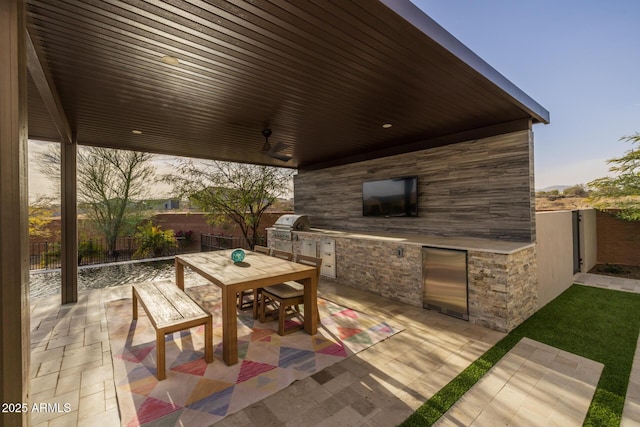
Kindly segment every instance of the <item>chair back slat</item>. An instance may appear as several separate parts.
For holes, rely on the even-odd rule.
[[[293,258],[293,254],[290,252],[285,251],[276,249],[273,249],[271,255],[272,256],[283,259],[291,261]]]
[[[253,250],[255,251],[253,252],[263,253],[269,255],[270,255],[270,248],[264,246],[256,245],[255,245]]]

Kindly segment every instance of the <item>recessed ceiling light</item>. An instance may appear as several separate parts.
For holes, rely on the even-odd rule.
[[[140,130],[132,130],[132,133],[138,135],[144,133]]]
[[[161,61],[167,64],[172,65],[178,65],[180,62],[178,58],[170,56],[163,56],[161,59]]]
[[[393,127],[392,126],[392,124],[388,123],[386,123],[381,126],[386,129]]]

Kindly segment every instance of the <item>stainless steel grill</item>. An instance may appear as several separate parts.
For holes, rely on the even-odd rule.
[[[274,230],[272,237],[281,240],[292,240],[292,231],[308,231],[310,227],[308,219],[306,215],[300,215],[289,214],[283,215],[274,223],[275,232]]]
[[[270,237],[274,240],[274,246],[276,249],[285,250],[291,252],[292,248],[293,231],[309,231],[310,227],[307,215],[300,215],[289,214],[283,215],[274,223],[274,229]]]

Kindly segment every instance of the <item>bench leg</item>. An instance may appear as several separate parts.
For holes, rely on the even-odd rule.
[[[132,316],[133,320],[137,320],[138,318],[138,304],[137,295],[135,290],[136,289],[132,287],[132,301],[133,301],[132,305],[133,309],[133,313]]]
[[[210,315],[205,324],[205,333],[204,331],[205,337],[205,360],[207,364],[213,362],[213,337],[212,318]]]
[[[165,357],[165,336],[164,331],[156,331],[157,349],[157,376],[158,380],[163,380],[166,378]]]

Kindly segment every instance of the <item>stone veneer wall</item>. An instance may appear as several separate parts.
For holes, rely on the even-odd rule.
[[[509,332],[537,311],[537,270],[535,245],[511,254],[503,254],[475,251],[468,251],[469,311],[469,321],[498,331]]]
[[[294,254],[300,253],[302,240],[313,240],[317,242],[317,247],[320,248],[320,240],[327,239],[335,239],[336,269],[337,282],[353,287],[375,293],[382,296],[414,306],[422,307],[422,259],[421,246],[402,244],[382,240],[343,238],[312,232],[297,232],[298,240],[293,242]],[[401,246],[405,252],[401,258],[396,255],[396,250]],[[271,245],[274,239],[268,239]]]
[[[422,244],[396,242],[380,239],[343,237],[319,232],[294,232],[298,240],[293,241],[294,254],[300,253],[303,240],[313,240],[319,243],[322,239],[333,239],[336,243],[336,274],[338,283],[375,293],[390,299],[418,307],[423,307]],[[530,246],[517,252],[506,254],[468,250],[468,278],[469,322],[503,332],[509,332],[537,311],[536,257],[535,246]],[[399,258],[395,251],[401,247],[405,253]],[[273,245],[273,239],[269,238],[269,242]]]
[[[523,130],[506,134],[434,148],[318,170],[299,170],[294,179],[295,213],[308,215],[311,226],[326,229],[373,232],[377,231],[442,236],[475,237],[496,240],[535,242],[535,198],[533,182],[533,137],[531,131]],[[403,176],[418,176],[418,203],[419,217],[406,218],[362,217],[362,182]]]

